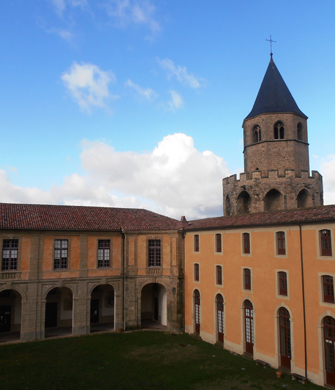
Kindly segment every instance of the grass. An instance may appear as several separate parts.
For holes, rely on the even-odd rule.
[[[274,369],[257,366],[253,362],[207,343],[197,340],[186,334],[174,335],[168,333],[143,331],[119,334],[111,333],[17,344],[0,345],[0,390],[21,390],[31,389],[35,390],[100,389],[188,389],[201,390],[284,389],[320,389],[320,387],[310,384],[304,386],[297,382],[293,382],[288,375],[278,380]]]

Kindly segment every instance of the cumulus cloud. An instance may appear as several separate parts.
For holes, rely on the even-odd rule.
[[[129,87],[135,90],[139,95],[145,99],[150,101],[156,98],[158,95],[155,91],[150,88],[145,88],[141,87],[133,82],[132,80],[128,79],[126,83],[125,84],[126,87]]]
[[[144,25],[148,27],[151,31],[155,33],[160,30],[160,25],[155,18],[155,8],[151,1],[147,0],[109,0],[106,4],[107,14],[112,18],[113,18],[118,26],[125,27],[128,25]]]
[[[81,176],[75,173],[65,179],[62,186],[53,186],[48,192],[30,188],[21,188],[11,184],[9,178],[4,171],[0,171],[0,185],[4,190],[1,194],[1,202],[8,202],[68,204],[127,207],[140,207],[152,210],[178,219],[184,214],[188,219],[201,217],[222,215],[222,191],[221,182],[222,178],[231,175],[224,160],[210,151],[199,152],[195,147],[192,137],[181,133],[165,136],[152,151],[147,153],[119,152],[113,147],[102,142],[82,141],[81,163],[85,174]]]
[[[174,110],[177,109],[181,108],[183,105],[183,100],[180,94],[179,94],[174,90],[170,90],[171,98],[172,99],[168,102],[170,109]]]
[[[168,77],[175,76],[179,82],[191,88],[195,89],[201,87],[205,85],[205,81],[202,77],[198,77],[188,72],[186,67],[178,66],[175,65],[173,61],[167,58],[162,60],[158,59],[157,60],[160,66],[168,72]]]
[[[118,96],[110,94],[108,86],[111,82],[115,82],[116,78],[111,71],[103,71],[96,65],[87,63],[79,64],[74,62],[69,71],[62,74],[61,78],[65,86],[70,94],[78,104],[82,110],[90,112],[92,107],[106,107],[108,98],[116,99]]]
[[[335,177],[334,173],[335,171],[335,154],[326,157],[322,163],[320,167],[320,172],[323,176],[324,192],[324,203],[327,204],[335,204]]]

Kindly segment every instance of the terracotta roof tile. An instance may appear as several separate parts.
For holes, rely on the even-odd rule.
[[[335,222],[335,205],[330,205],[328,206],[322,206],[314,208],[302,209],[295,209],[272,212],[255,213],[233,216],[226,216],[189,221],[185,230],[194,230],[227,229],[244,227],[261,226],[293,225],[311,223]]]
[[[105,231],[118,231],[122,229],[129,231],[142,230],[156,231],[165,230],[173,230],[178,229],[181,225],[180,221],[143,209],[135,209],[104,207],[74,206],[45,205],[23,204],[8,204],[0,203],[0,229],[31,230],[50,230]]]

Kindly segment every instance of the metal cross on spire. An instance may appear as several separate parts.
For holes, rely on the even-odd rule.
[[[272,44],[273,42],[276,43],[276,41],[272,40],[272,38],[270,34],[270,39],[269,40],[267,39],[265,40],[270,42],[270,55],[272,58],[273,53],[272,52]]]

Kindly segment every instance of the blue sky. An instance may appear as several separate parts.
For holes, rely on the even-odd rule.
[[[274,60],[299,107],[309,117],[310,167],[324,175],[325,203],[335,203],[335,135],[332,115],[334,111],[335,61],[334,1],[231,1],[79,0],[13,0],[0,2],[0,22],[2,27],[0,73],[0,124],[1,132],[0,155],[0,202],[105,205],[121,207],[143,207],[177,218],[184,214],[188,219],[222,214],[221,178],[243,170],[242,135],[242,122],[251,110],[269,61],[269,43],[265,41],[272,35]]]

